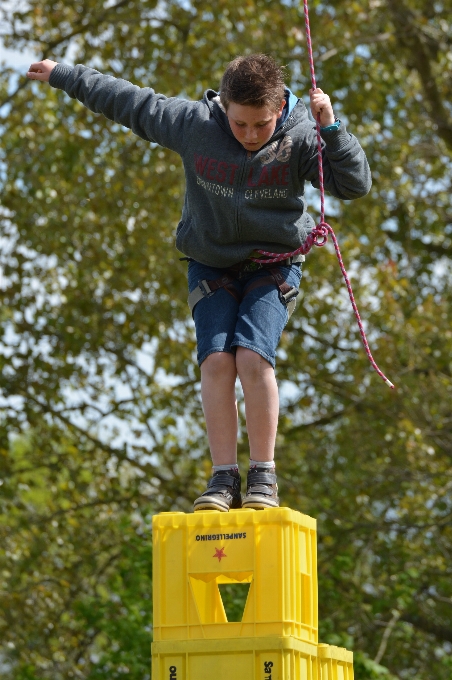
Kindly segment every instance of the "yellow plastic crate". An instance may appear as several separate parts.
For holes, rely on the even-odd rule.
[[[310,644],[290,637],[262,638],[244,638],[232,640],[199,640],[154,642],[152,648],[153,665],[152,670],[152,680],[207,680],[211,678],[221,680],[353,680],[353,654],[345,649],[331,646]]]
[[[322,644],[318,644],[318,680],[353,680],[354,676],[353,669],[353,653],[343,648]]]
[[[236,639],[275,636],[290,636],[313,643],[318,641],[317,569],[316,556],[316,523],[314,519],[288,508],[280,508],[261,511],[242,509],[229,512],[162,513],[153,518],[154,558],[153,590],[154,598],[154,640]],[[250,588],[241,622],[228,622],[218,585],[227,583],[250,583]]]

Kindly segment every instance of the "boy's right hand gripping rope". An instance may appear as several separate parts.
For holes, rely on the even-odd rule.
[[[327,243],[329,233],[332,239],[338,260],[348,291],[353,310],[356,318],[364,347],[370,362],[374,369],[387,385],[394,389],[394,385],[379,368],[372,356],[364,329],[354,297],[350,281],[344,266],[338,242],[333,229],[325,220],[325,195],[323,169],[322,148],[320,129],[320,114],[316,122],[319,171],[319,182],[321,206],[320,222],[307,237],[302,246],[293,252],[279,254],[266,251],[258,250],[259,254],[265,256],[265,263],[275,263],[298,254],[307,254],[313,246],[322,247]],[[316,89],[316,82],[308,8],[308,0],[304,0],[304,9],[307,45],[312,85],[312,89]],[[257,261],[262,262],[262,258],[251,258]]]

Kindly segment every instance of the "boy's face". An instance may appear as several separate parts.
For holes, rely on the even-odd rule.
[[[279,110],[275,112],[272,108],[266,107],[259,108],[230,102],[226,114],[228,118],[231,129],[235,137],[243,146],[248,151],[257,151],[265,145],[273,135],[277,122],[281,115],[286,102],[283,99]]]

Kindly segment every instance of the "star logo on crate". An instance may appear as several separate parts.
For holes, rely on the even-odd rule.
[[[217,547],[215,554],[213,556],[214,558],[218,558],[218,561],[221,562],[221,559],[228,556],[224,553],[225,548],[218,549]]]

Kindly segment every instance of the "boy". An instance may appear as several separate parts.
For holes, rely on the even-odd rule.
[[[201,393],[214,469],[206,491],[194,502],[194,510],[221,510],[243,507],[261,509],[279,506],[274,457],[279,405],[274,369],[277,346],[298,292],[303,256],[292,257],[275,265],[252,261],[261,249],[282,253],[299,249],[315,224],[307,213],[304,197],[305,180],[318,187],[318,156],[315,125],[309,118],[304,104],[285,87],[282,69],[268,56],[258,54],[233,59],[223,75],[219,94],[209,89],[201,101],[188,101],[156,94],[151,88],[141,88],[80,65],[74,68],[47,60],[32,65],[27,76],[61,89],[93,110],[127,127],[142,138],[163,145],[181,154],[186,176],[186,191],[182,217],[176,232],[176,246],[188,259],[189,302],[195,323],[201,379]],[[313,117],[320,115],[325,188],[334,196],[351,200],[367,194],[371,186],[370,170],[364,153],[356,138],[347,132],[343,123],[335,118],[329,97],[318,88],[309,92]],[[241,497],[241,480],[237,464],[237,411],[235,385],[237,374],[243,387],[250,454],[246,496]]]

